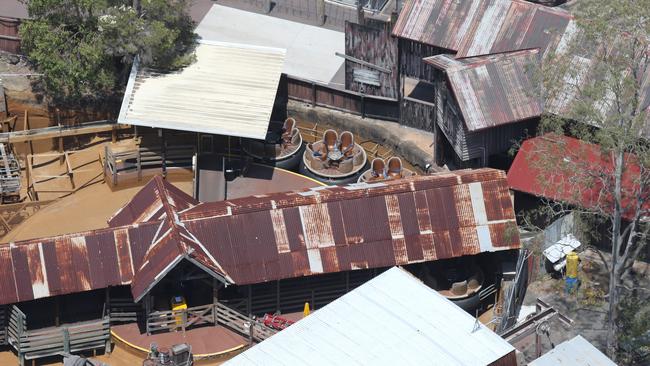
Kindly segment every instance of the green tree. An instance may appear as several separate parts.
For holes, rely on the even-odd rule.
[[[642,252],[648,240],[650,193],[650,148],[648,143],[650,118],[649,114],[650,92],[650,0],[579,0],[573,12],[577,23],[575,29],[570,27],[556,52],[543,60],[540,74],[543,79],[543,96],[547,113],[542,119],[541,132],[567,133],[600,146],[604,164],[596,170],[584,161],[588,151],[572,151],[568,146],[554,145],[553,151],[537,151],[543,174],[536,178],[550,185],[558,184],[552,178],[557,171],[569,176],[569,188],[576,198],[573,203],[580,202],[586,192],[598,191],[594,205],[580,210],[606,217],[611,224],[611,259],[608,264],[609,279],[607,339],[607,354],[615,360],[619,333],[618,314],[623,289],[622,281],[629,273],[635,260]],[[625,183],[624,177],[632,177]]]
[[[191,61],[191,51],[195,43],[194,23],[187,13],[188,0],[142,0],[134,5],[130,0],[23,0],[26,4],[31,18],[22,24],[20,30],[22,49],[42,75],[47,94],[55,104],[77,105],[86,101],[100,101],[120,94],[126,82],[133,59],[137,54],[144,65],[163,68],[173,68],[183,66]]]

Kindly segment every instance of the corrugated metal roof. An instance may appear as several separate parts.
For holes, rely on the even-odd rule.
[[[514,214],[503,171],[491,169],[457,171],[364,185],[321,187],[301,192],[293,192],[251,197],[227,201],[201,204],[180,214],[181,219],[189,230],[214,253],[225,270],[236,284],[248,284],[309,275],[422,262],[520,247]]]
[[[514,352],[513,347],[482,324],[476,322],[473,317],[401,268],[392,268],[266,340],[228,361],[224,365],[420,365],[427,364],[481,366],[490,364]]]
[[[129,80],[118,119],[119,123],[207,133],[263,139],[266,135],[286,52],[282,49],[206,41],[200,41],[196,48],[196,61],[179,71],[167,72],[139,67],[135,61]]]
[[[551,350],[539,358],[530,362],[528,366],[556,366],[560,365],[575,366],[616,366],[616,364],[580,335],[561,343]]]
[[[603,183],[600,177],[613,177],[613,158],[603,154],[599,146],[570,137],[550,134],[527,140],[523,143],[508,172],[508,183],[511,189],[554,200],[577,205],[587,208],[610,212],[613,205],[612,197],[603,190]],[[623,177],[623,195],[622,199],[623,217],[629,219],[634,217],[634,198],[638,193],[639,169],[635,156],[627,154],[626,159],[626,167]],[[650,209],[650,204],[647,204],[645,209]]]
[[[393,31],[396,36],[458,52],[457,57],[468,57],[526,49],[539,48],[543,54],[557,45],[571,19],[570,13],[562,9],[549,7],[520,0],[412,0],[405,3]]]
[[[525,50],[515,52],[461,59],[456,59],[451,55],[438,55],[423,59],[428,63],[439,69],[444,70],[446,74],[463,116],[468,130],[475,131],[540,116],[542,107],[532,81],[533,66],[538,62],[538,50]]]
[[[190,208],[196,206],[199,202],[175,186],[165,181],[161,181],[153,179],[135,194],[127,204],[116,212],[108,221],[109,227],[115,227],[139,223],[159,221],[164,219],[165,210],[163,205],[165,200],[171,205],[174,211],[179,212]]]
[[[545,108],[551,113],[573,119],[579,118],[581,116],[574,116],[572,109],[577,104],[592,103],[595,112],[600,113],[599,117],[604,120],[616,113],[616,104],[614,93],[610,91],[602,98],[595,100],[593,96],[582,92],[590,89],[594,82],[602,82],[607,76],[601,71],[602,62],[598,61],[605,52],[616,52],[617,44],[608,44],[604,47],[596,45],[589,47],[584,45],[580,35],[581,31],[574,25],[566,30],[560,45],[556,52],[566,58],[566,62],[569,66],[562,78],[562,88],[546,102]],[[637,77],[640,94],[638,108],[639,114],[645,113],[645,128],[641,133],[650,138],[650,66],[646,66],[646,70],[641,69]],[[650,44],[644,51],[639,53],[639,58],[650,54]],[[573,42],[577,42],[581,46],[579,51],[568,46]],[[590,123],[598,127],[602,127],[591,121],[585,120],[584,123]]]
[[[0,282],[0,304],[89,290],[113,285],[130,284],[134,298],[138,299],[182,259],[188,260],[222,281],[237,284],[247,284],[317,274],[413,263],[515,248],[520,246],[514,213],[504,173],[493,168],[452,172],[381,183],[316,188],[302,191],[255,196],[222,202],[193,205],[191,198],[158,176],[111,220],[112,228],[0,245],[0,275],[13,280]],[[129,225],[115,226],[130,221]]]
[[[527,49],[539,49],[543,57],[548,51],[556,48],[573,17],[569,12],[563,9],[536,4],[521,0],[498,0],[492,2],[484,14],[471,28],[473,32],[466,34],[459,48],[457,57],[468,57]]]

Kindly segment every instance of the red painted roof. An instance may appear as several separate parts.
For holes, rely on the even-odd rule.
[[[604,188],[603,179],[609,186],[613,181],[613,156],[602,151],[598,145],[585,142],[571,137],[550,134],[526,140],[522,145],[507,175],[508,184],[511,189],[556,201],[560,201],[605,213],[611,212],[613,208],[613,198]],[[626,169],[623,176],[623,196],[624,218],[629,219],[634,218],[634,197],[638,196],[639,186],[635,182],[639,177],[639,169],[634,155],[626,154]],[[649,197],[650,191],[642,193]],[[650,204],[645,207],[650,209]]]

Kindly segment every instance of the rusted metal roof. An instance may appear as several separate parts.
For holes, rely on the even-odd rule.
[[[503,172],[491,169],[481,169],[452,172],[373,184],[314,188],[310,190],[246,198],[222,202],[201,204],[179,215],[189,230],[215,254],[226,272],[239,285],[317,274],[422,262],[520,247],[512,205]]]
[[[155,223],[145,223],[134,227],[124,226],[12,243],[0,245],[0,274],[4,280],[0,282],[0,304],[5,304],[119,285],[129,284],[133,276],[135,266],[139,264],[158,227]]]
[[[438,55],[423,59],[428,63],[445,72],[461,111],[468,130],[475,131],[540,116],[542,107],[532,81],[532,66],[538,62],[538,51],[533,49],[522,51],[461,59],[456,59],[451,55]]]
[[[159,179],[152,179],[123,207],[114,214],[108,221],[109,226],[114,227],[138,223],[158,221],[162,220],[165,213],[163,205],[165,200],[177,212],[185,210],[198,204],[199,202],[173,185]]]
[[[458,52],[456,57],[467,57],[526,49],[539,48],[542,54],[556,46],[572,18],[568,11],[519,0],[412,0],[405,3],[392,33],[399,37]]]
[[[192,201],[191,197],[159,177],[154,177],[149,191],[154,191],[162,205],[161,209],[162,213],[156,234],[143,258],[142,263],[139,267],[135,267],[134,277],[131,283],[131,289],[134,300],[138,301],[172,269],[182,260],[185,259],[195,264],[214,277],[226,282],[232,282],[214,257],[192,233],[188,231],[183,223],[179,221],[177,208]]]
[[[158,177],[144,189],[133,200],[111,220],[112,225],[133,220],[127,225],[79,233],[0,245],[0,274],[7,280],[0,282],[0,305],[130,283],[134,298],[139,299],[182,259],[186,259],[222,281],[233,284],[247,284],[324,273],[406,264],[520,247],[514,213],[504,172],[492,169],[480,169],[451,172],[380,183],[316,188],[302,191],[255,196],[221,202],[193,205],[191,198]],[[162,203],[162,208],[153,210],[158,203]]]

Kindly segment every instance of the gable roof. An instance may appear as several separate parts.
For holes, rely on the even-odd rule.
[[[196,61],[180,70],[175,71],[157,70],[140,66],[138,62],[134,62],[123,100],[118,119],[119,123],[125,124],[262,139],[266,136],[285,57],[285,50],[274,48],[207,41],[200,41],[195,50]]]
[[[438,55],[426,58],[425,62],[439,69],[444,71],[457,101],[468,131],[475,131],[515,122],[539,116],[542,111],[542,106],[537,95],[535,96],[531,73],[533,65],[538,61],[538,51],[533,49],[501,54],[460,59],[456,59],[451,55]]]
[[[507,176],[509,187],[514,190],[591,209],[609,212],[613,206],[611,196],[603,188],[602,177],[613,177],[613,169],[612,157],[603,153],[598,145],[562,135],[548,134],[524,141],[513,162]],[[639,175],[639,168],[634,155],[626,154],[626,169],[623,176],[622,205],[624,209],[623,216],[626,220],[633,218],[635,213],[634,204],[639,188],[637,182]],[[646,204],[642,209],[650,211],[650,204]],[[647,196],[650,192],[642,192]]]
[[[451,172],[380,183],[315,188],[301,191],[254,196],[220,202],[193,205],[192,201],[159,177],[154,178],[138,195],[113,217],[109,228],[0,245],[0,275],[7,281],[0,281],[0,304],[4,304],[113,286],[130,284],[134,298],[139,299],[182,259],[186,259],[221,281],[231,284],[248,284],[317,274],[421,262],[520,247],[514,212],[504,173],[493,168]],[[134,222],[120,226],[128,217]]]
[[[476,320],[469,314],[401,268],[394,267],[367,282],[273,336],[229,360],[224,365],[414,365],[431,364],[432,360],[441,365],[461,365],[474,366],[489,365],[501,360],[500,365],[516,365],[514,347]]]
[[[519,0],[411,0],[405,3],[393,30],[393,34],[399,37],[458,52],[456,57],[468,57],[535,48],[539,48],[542,55],[557,45],[572,18],[568,11]]]
[[[168,210],[165,209],[166,205],[170,205],[172,210],[178,212],[188,209],[200,203],[191,196],[187,194],[166,180],[154,177],[133,196],[129,202],[115,213],[108,221],[109,227],[115,227],[132,224],[160,221],[164,218]]]

